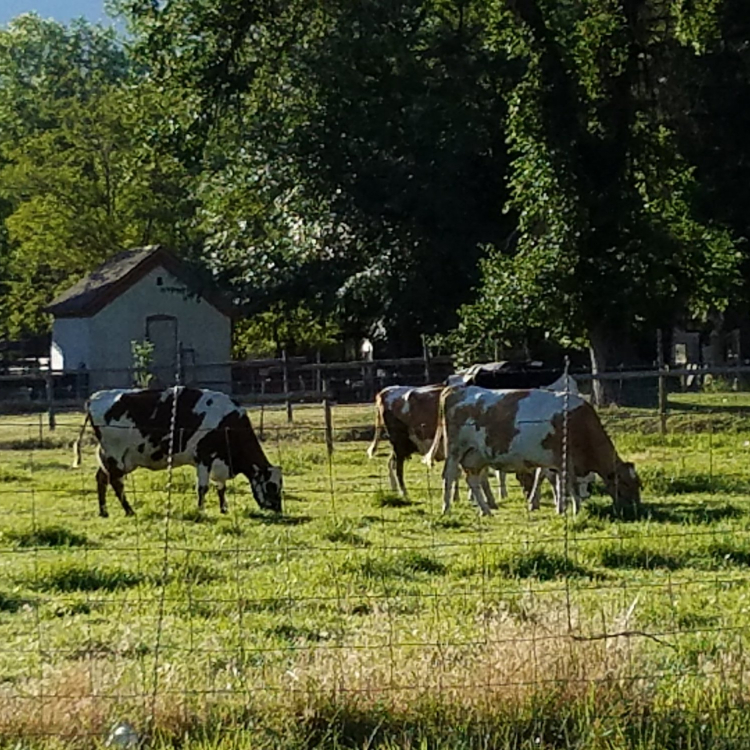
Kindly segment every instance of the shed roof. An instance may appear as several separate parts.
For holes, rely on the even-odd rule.
[[[91,273],[60,294],[44,310],[58,318],[91,317],[143,278],[155,268],[162,267],[181,281],[199,298],[203,299],[227,317],[232,317],[233,311],[231,305],[211,290],[202,288],[186,265],[170,252],[161,246],[155,245],[121,252],[113,256]]]

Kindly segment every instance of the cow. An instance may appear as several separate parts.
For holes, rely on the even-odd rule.
[[[390,484],[393,491],[398,490],[403,497],[408,497],[403,474],[404,461],[416,453],[423,456],[432,446],[438,421],[438,411],[440,395],[444,387],[441,383],[419,387],[405,386],[390,386],[381,390],[375,397],[376,419],[374,438],[367,451],[368,458],[372,459],[375,455],[380,439],[386,429],[392,449],[388,464]],[[482,482],[489,506],[496,508],[497,506],[485,475]],[[500,477],[501,496],[506,497],[504,477]],[[456,500],[458,496],[458,483],[454,488]],[[442,460],[442,454],[437,453],[436,460]]]
[[[485,388],[499,389],[540,388],[547,390],[579,394],[578,384],[572,376],[564,373],[550,383],[549,378],[558,371],[543,369],[540,362],[516,363],[504,361],[473,365],[450,376],[445,381],[445,385],[475,385]],[[517,477],[528,500],[530,510],[538,509],[542,483],[546,479],[551,484],[556,505],[560,502],[559,477],[553,470],[537,468],[533,473],[517,472]],[[578,496],[582,499],[590,497],[590,485],[594,479],[594,475],[590,474],[584,477],[576,477]],[[504,473],[498,471],[498,475],[504,478]]]
[[[87,402],[85,418],[74,446],[74,467],[80,466],[82,437],[89,422],[97,439],[99,468],[96,477],[100,517],[107,517],[106,494],[108,484],[112,487],[127,517],[135,514],[125,495],[123,477],[138,468],[161,470],[169,466],[170,445],[172,447],[172,467],[191,465],[196,467],[198,507],[202,510],[210,479],[217,485],[221,513],[227,513],[226,482],[238,474],[244,474],[249,480],[254,497],[261,508],[281,512],[282,473],[280,468],[269,463],[255,434],[246,411],[224,393],[188,387],[176,387],[163,390],[118,389],[95,392]]]
[[[433,444],[422,460],[429,466],[441,452],[445,455],[443,513],[450,510],[450,493],[446,490],[454,483],[460,467],[465,471],[476,502],[485,516],[491,512],[482,498],[480,476],[489,467],[508,472],[524,473],[537,468],[549,469],[567,478],[567,490],[573,497],[576,513],[581,507],[574,480],[592,473],[600,475],[617,508],[625,504],[640,505],[640,482],[633,464],[621,460],[592,406],[578,395],[541,389],[499,391],[472,386],[450,386],[442,391],[439,410],[440,417]],[[564,513],[564,493],[557,492],[557,511]],[[567,451],[563,446],[566,421],[564,417],[567,408]],[[562,464],[567,453],[567,466]]]
[[[564,382],[560,369],[545,368],[541,362],[534,361],[522,362],[501,361],[487,363],[475,364],[448,377],[445,382],[446,385],[474,385],[485,388],[494,389],[549,388],[551,382],[560,383]]]

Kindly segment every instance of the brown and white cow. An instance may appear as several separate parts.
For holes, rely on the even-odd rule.
[[[423,460],[430,465],[441,452],[445,454],[443,512],[450,510],[450,489],[461,467],[465,470],[476,502],[486,516],[491,512],[482,497],[480,476],[489,466],[502,471],[524,473],[539,467],[563,474],[563,437],[565,404],[567,398],[567,488],[574,500],[576,512],[581,507],[574,480],[594,472],[600,476],[617,506],[640,503],[640,483],[633,464],[622,461],[593,408],[580,396],[542,389],[499,391],[469,386],[446,388],[441,394],[440,419],[433,444]],[[558,512],[564,512],[564,492],[558,494]]]
[[[404,462],[414,454],[425,455],[432,446],[438,423],[438,412],[441,392],[445,386],[441,384],[417,387],[407,386],[391,386],[383,389],[375,396],[376,418],[374,438],[367,451],[368,458],[372,459],[385,430],[392,449],[388,464],[390,484],[393,491],[399,491],[403,497],[408,497],[403,474]],[[482,480],[489,507],[497,507],[487,479],[483,475]],[[500,481],[501,496],[506,497],[504,477]],[[443,461],[442,451],[437,451],[434,460]],[[458,483],[454,485],[455,498],[458,499]]]
[[[86,416],[74,448],[74,467],[80,465],[80,443],[89,421],[97,438],[99,468],[96,475],[100,516],[107,517],[106,496],[107,484],[111,485],[127,516],[135,513],[125,497],[123,477],[137,468],[159,470],[167,468],[171,440],[173,440],[173,467],[191,465],[197,468],[198,507],[202,510],[210,478],[217,485],[221,512],[227,513],[225,493],[226,480],[243,473],[249,480],[254,496],[260,507],[281,512],[282,469],[269,463],[255,434],[246,411],[224,393],[187,387],[177,387],[164,390],[105,390],[93,394],[86,405]],[[174,435],[172,437],[172,421],[176,398]]]

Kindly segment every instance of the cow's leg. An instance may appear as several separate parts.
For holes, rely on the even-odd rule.
[[[449,457],[444,464],[443,473],[443,507],[442,511],[444,515],[449,512],[451,505],[451,495],[454,491],[455,486],[460,474],[458,465],[456,461]]]
[[[533,488],[534,480],[534,474],[527,472],[517,472],[515,475],[517,480],[521,486],[524,494],[524,498],[528,501],[531,496],[531,492]]]
[[[496,470],[496,474],[499,487],[500,497],[503,501],[508,498],[507,486],[506,481],[506,473],[500,470]]]
[[[580,511],[581,503],[581,499],[578,490],[576,478],[574,472],[569,469],[567,473],[566,482],[567,487],[563,487],[563,480],[561,472],[557,474],[557,510],[559,514],[564,514],[566,509],[566,492],[563,490],[567,489],[567,496],[572,498],[574,506],[574,511],[576,514]]]
[[[491,509],[497,509],[498,507],[496,500],[492,492],[489,480],[489,474],[487,470],[484,470],[480,476],[481,490],[487,502],[487,506]]]
[[[205,501],[205,497],[209,487],[210,468],[204,464],[200,463],[196,466],[197,472],[197,476],[196,485],[199,511],[204,510]]]
[[[541,485],[543,474],[541,469],[536,469],[534,473],[533,482],[528,496],[529,510],[533,511],[539,509],[540,499]]]
[[[395,471],[398,488],[398,490],[404,499],[408,499],[408,494],[405,485],[403,471],[405,460],[405,456],[396,454],[395,457]]]
[[[226,501],[226,483],[229,478],[229,466],[221,460],[217,459],[212,463],[210,475],[211,479],[215,482],[219,499],[220,512],[225,515],[228,511],[228,507]]]
[[[388,463],[388,467],[390,486],[391,491],[398,491],[398,485],[396,475],[396,466],[397,458],[394,452],[390,457]]]
[[[568,491],[573,500],[574,510],[574,514],[579,514],[581,507],[581,498],[578,489],[578,483],[575,475],[572,471],[568,473]]]
[[[124,474],[120,471],[110,469],[109,474],[109,481],[127,517],[128,516],[134,516],[135,512],[128,502],[126,498],[123,478]]]
[[[461,479],[457,478],[454,485],[453,489],[453,493],[452,502],[454,503],[459,502],[460,498],[460,480]]]
[[[98,501],[99,507],[99,515],[105,519],[109,516],[106,504],[106,493],[109,482],[109,477],[105,470],[100,467],[97,471],[96,476]]]
[[[220,512],[224,514],[228,513],[228,508],[226,500],[226,486],[224,485],[217,486],[217,490],[219,498]]]
[[[484,488],[482,484],[487,482],[487,477],[485,472],[476,473],[472,472],[467,475],[467,481],[471,489],[474,500],[480,509],[482,515],[487,516],[491,515],[490,509],[485,502],[483,495]]]

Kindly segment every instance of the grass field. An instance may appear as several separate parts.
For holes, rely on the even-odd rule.
[[[165,473],[135,472],[126,483],[137,517],[127,520],[111,495],[109,520],[97,517],[93,445],[85,447],[83,469],[68,468],[81,416],[64,415],[56,432],[41,431],[37,416],[0,417],[0,744],[10,747],[97,746],[113,723],[127,718],[157,746],[244,748],[382,747],[387,748],[705,748],[750,746],[750,715],[747,710],[750,634],[750,418],[735,410],[750,400],[715,394],[674,399],[669,436],[660,436],[653,413],[618,410],[603,415],[623,457],[636,462],[645,485],[643,512],[635,519],[616,519],[607,497],[595,496],[578,517],[558,518],[548,496],[539,513],[527,513],[519,488],[511,481],[511,497],[492,518],[482,519],[463,497],[447,518],[440,515],[439,473],[413,460],[407,468],[410,503],[388,492],[385,445],[376,461],[364,457],[372,419],[371,407],[335,408],[335,451],[328,461],[319,406],[297,410],[291,427],[277,411],[264,416],[265,451],[285,471],[285,514],[278,517],[259,511],[244,480],[235,480],[229,494],[230,513],[222,518],[213,492],[203,515],[197,514],[192,470],[178,470],[170,494]]]

